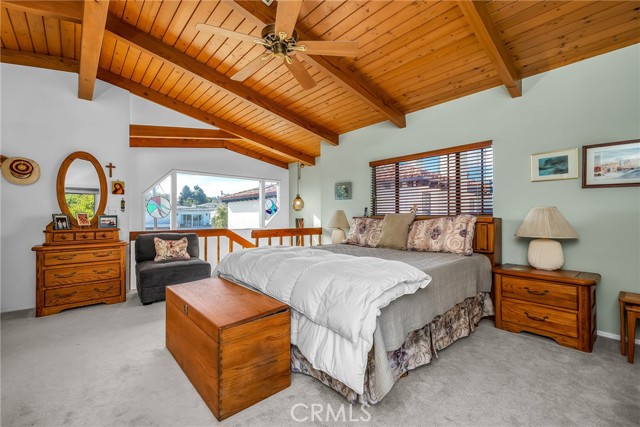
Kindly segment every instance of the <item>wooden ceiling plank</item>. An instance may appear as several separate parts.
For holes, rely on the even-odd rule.
[[[184,73],[177,82],[171,89],[168,93],[169,96],[178,100],[182,102],[184,98],[179,96],[187,86],[193,82],[196,86],[200,83],[201,79],[195,78],[187,73]]]
[[[61,33],[61,37],[62,57],[75,58],[75,41],[76,27],[74,23],[72,22],[62,20],[60,21]]]
[[[523,7],[516,13],[514,13],[507,17],[504,16],[504,13],[490,16],[490,18],[494,18],[498,21],[492,21],[496,30],[500,32],[507,28],[517,27],[521,25],[528,26],[527,23],[533,19],[538,19],[542,16],[551,11],[552,13],[556,12],[564,6],[568,5],[572,2],[566,1],[540,1],[536,2],[522,2],[527,4],[528,7]],[[509,11],[512,12],[513,8]]]
[[[93,97],[96,77],[104,34],[109,2],[108,0],[85,0],[83,3],[83,15],[81,39],[80,67],[78,81],[78,98],[92,101]]]
[[[136,124],[131,124],[129,130],[131,138],[163,138],[167,139],[174,138],[190,138],[206,140],[229,140],[242,139],[237,136],[227,132],[217,129],[191,128],[168,126],[142,125]]]
[[[136,83],[103,69],[99,69],[98,74],[100,79],[129,91],[135,95],[179,112],[193,118],[214,126],[265,147],[282,155],[291,157],[304,163],[310,165],[315,164],[315,159],[311,156],[293,149],[279,142],[273,141],[253,132],[250,132],[241,127],[210,115],[203,111],[179,102],[174,99]]]
[[[225,148],[229,150],[245,156],[254,158],[261,161],[272,164],[281,168],[288,169],[288,163],[283,161],[278,160],[263,154],[258,153],[254,151],[230,142],[228,142]]]
[[[21,0],[2,0],[2,6],[13,10],[37,14],[37,15],[81,23],[83,15],[82,4],[76,1],[69,1],[61,0],[57,1],[41,0],[31,0],[27,1]]]
[[[199,2],[196,9],[184,27],[179,37],[172,46],[182,52],[186,52],[193,43],[199,33],[195,28],[196,24],[201,23],[205,23],[210,18],[218,3],[207,1]],[[194,54],[189,56],[196,56]]]
[[[237,62],[243,58],[247,53],[255,48],[257,44],[235,39],[228,38],[225,42],[220,45],[215,54],[208,62],[208,65],[214,68],[222,74],[225,74],[235,66]],[[257,33],[259,29],[251,22],[244,20],[234,31],[247,34]],[[251,57],[251,59],[259,54],[264,53],[264,48],[260,47],[262,50],[256,50]]]
[[[79,64],[77,60],[67,58],[57,57],[41,54],[29,52],[24,52],[12,49],[2,48],[0,51],[0,62],[18,65],[28,66],[48,69],[69,72],[78,72],[79,68]]]
[[[533,17],[532,17],[526,22],[512,26],[499,27],[500,34],[504,41],[509,40],[514,37],[550,22],[556,21],[563,22],[561,21],[571,20],[571,16],[576,12],[586,7],[591,7],[593,3],[589,2],[571,1]],[[603,2],[606,8],[608,2]],[[599,7],[598,2],[595,7]]]
[[[198,55],[196,59],[215,69],[220,63],[224,56],[220,55],[219,51],[224,48],[225,44],[230,43],[239,43],[239,41],[234,39],[230,39],[220,35],[216,35],[211,38],[209,42]],[[218,27],[238,32],[239,32],[239,26],[246,22],[243,17],[230,10],[223,23]],[[230,7],[226,2],[221,2],[221,6]]]
[[[149,88],[159,92],[161,88],[164,84],[166,80],[174,70],[175,68],[172,63],[166,62],[162,62],[162,64]]]
[[[164,95],[168,95],[169,93],[178,82],[186,73],[182,70],[177,68],[173,68],[173,69],[158,91]]]
[[[199,61],[205,63],[209,61],[220,46],[227,39],[221,36],[199,31],[185,53],[188,55],[195,58]],[[218,27],[229,29],[234,29],[240,23],[240,17],[236,16],[226,1],[220,1],[215,9],[210,16],[204,23]],[[234,19],[238,20],[232,24],[228,23]]]
[[[179,6],[181,2],[177,1],[162,1],[161,5],[157,13],[153,24],[149,33],[153,37],[161,40],[164,36],[175,13]]]
[[[127,1],[121,18],[130,25],[137,26],[138,20],[141,14],[143,6],[145,2],[141,0],[136,0],[132,1]]]
[[[417,109],[422,109],[431,107],[469,95],[503,85],[498,75],[496,75],[494,79],[490,81],[479,82],[467,87],[466,86],[457,90],[421,101],[421,105],[427,105],[418,107]]]
[[[13,50],[20,50],[20,48],[12,25],[10,15],[9,17],[9,12],[6,8],[2,8],[1,19],[0,26],[1,24],[1,32],[3,41],[6,47]]]
[[[140,83],[150,64],[152,59],[152,56],[138,50],[140,53],[135,65],[133,72],[130,79],[137,83]]]
[[[54,56],[62,56],[61,41],[60,26],[60,22],[58,19],[45,16],[43,19],[44,23],[46,42],[47,40],[47,48],[49,55]]]
[[[222,140],[217,140],[193,138],[165,138],[159,137],[155,138],[139,137],[130,137],[129,147],[162,148],[226,148],[226,141]]]
[[[162,67],[163,63],[162,61],[154,57],[153,56],[142,79],[140,82],[141,86],[150,87],[153,83],[157,75]],[[147,54],[144,51],[143,54]]]
[[[200,108],[203,104],[212,98],[215,94],[219,92],[215,87],[211,86],[206,83],[203,84],[209,86],[204,93],[197,98],[192,101],[189,97],[185,102],[185,103],[192,106],[196,108]]]
[[[123,65],[128,53],[130,47],[126,44],[116,40],[116,46],[114,50],[113,56],[110,68],[111,71],[117,74],[121,74]]]
[[[152,55],[172,63],[195,76],[219,87],[234,96],[239,97],[261,109],[268,111],[313,134],[320,138],[335,143],[340,139],[337,134],[325,128],[309,122],[301,117],[294,115],[267,99],[254,93],[240,83],[232,80],[190,57],[164,44],[160,41],[130,26],[115,18],[107,17],[107,29],[118,38]]]
[[[207,86],[201,79],[192,78],[187,85],[182,88],[179,93],[177,93],[175,97],[178,101],[185,102],[185,100],[195,92],[199,90],[199,94],[205,93]]]
[[[127,1],[125,0],[112,0],[114,1],[110,1],[109,9],[111,13],[121,19],[123,16]]]
[[[457,3],[467,18],[470,25],[484,49],[496,67],[499,75],[511,96],[516,97],[522,96],[522,83],[519,74],[515,68],[508,52],[504,46],[503,42],[490,19],[485,9],[480,5],[468,0],[462,0]]]
[[[497,1],[495,0],[486,2],[486,8],[488,13],[494,18],[494,14],[501,12],[502,14],[506,14],[507,16],[511,15],[516,12],[510,12],[515,8],[520,8],[529,7],[524,4],[525,2],[515,0],[503,1]]]
[[[45,30],[44,26],[43,17],[31,14],[26,14],[26,17],[35,53],[49,54],[48,50]]]
[[[142,8],[141,12],[136,25],[140,30],[146,33],[150,32],[161,5],[161,2],[157,1],[145,1]]]
[[[101,49],[101,54],[99,62],[99,68],[110,69],[116,45],[116,41],[112,36],[111,38],[107,33],[103,39],[103,43]]]
[[[194,1],[181,1],[171,21],[170,22],[162,40],[166,44],[173,46],[177,41],[184,30],[199,3]]]
[[[34,52],[34,49],[26,17],[26,14],[22,11],[13,10],[9,10],[9,14],[11,22],[19,48],[22,51]]]
[[[386,119],[390,121],[400,128],[406,127],[406,116],[388,100],[368,86],[359,81],[350,75],[350,73],[340,68],[332,63],[321,57],[312,58],[304,54],[302,55],[306,62],[327,74],[351,93],[373,108]],[[275,17],[271,11],[267,12],[268,8],[263,8],[263,4],[256,2],[236,1],[232,3],[236,11],[244,8],[249,15],[254,17],[254,23],[259,26],[264,26],[265,22],[261,20],[269,13],[271,18],[268,22],[272,22]]]

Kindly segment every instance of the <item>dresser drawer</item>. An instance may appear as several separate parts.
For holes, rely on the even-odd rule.
[[[577,290],[575,286],[561,285],[546,282],[514,277],[502,276],[502,296],[506,298],[513,298],[558,307],[577,310],[578,304]]]
[[[44,256],[44,260],[45,266],[65,265],[78,263],[97,262],[102,261],[119,260],[120,256],[120,252],[119,248],[114,248],[112,249],[98,249],[87,251],[70,251],[54,253],[46,253]]]
[[[95,240],[95,233],[93,232],[78,232],[76,233],[75,234],[75,239],[76,241]]]
[[[577,313],[574,313],[552,308],[505,298],[502,302],[502,320],[507,322],[551,332],[575,338],[578,336],[577,319]]]
[[[57,233],[53,234],[53,241],[56,242],[72,242],[74,239],[74,233],[69,232],[71,233]]]
[[[95,233],[95,239],[98,240],[116,240],[117,238],[116,233],[118,232],[114,231],[98,231],[96,232]]]
[[[87,301],[116,296],[120,295],[120,281],[114,281],[76,286],[45,290],[44,293],[44,299],[45,307],[51,307]]]
[[[96,264],[84,266],[80,265],[75,267],[51,269],[45,269],[45,279],[44,286],[47,287],[70,284],[83,283],[94,281],[114,279],[120,278],[120,267],[119,263],[106,263],[104,264]]]

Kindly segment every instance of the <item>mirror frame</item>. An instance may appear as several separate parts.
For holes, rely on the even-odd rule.
[[[61,165],[58,172],[57,179],[56,190],[58,203],[62,213],[68,215],[72,226],[78,228],[78,224],[76,218],[71,214],[66,202],[65,193],[65,181],[68,170],[73,161],[79,159],[89,161],[94,167],[98,176],[100,187],[100,202],[91,221],[91,227],[95,228],[98,222],[99,215],[103,215],[106,207],[108,195],[107,184],[106,177],[101,165],[95,157],[87,152],[78,151],[67,156]]]

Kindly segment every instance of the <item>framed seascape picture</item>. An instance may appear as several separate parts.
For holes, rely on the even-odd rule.
[[[91,224],[87,213],[77,213],[76,215],[76,219],[79,227],[90,226]]]
[[[68,216],[64,214],[54,214],[52,215],[53,221],[53,229],[56,230],[67,230],[71,228],[71,224]]]
[[[535,154],[531,155],[531,182],[571,179],[578,179],[578,148],[572,148],[551,152]]]
[[[98,219],[98,228],[117,228],[117,223],[118,219],[117,215],[100,215]]]
[[[640,186],[640,139],[606,143],[583,146],[582,151],[583,157],[582,161],[583,171],[582,188],[619,187]]]
[[[352,200],[352,186],[351,182],[345,182],[343,183],[335,183],[335,200]]]

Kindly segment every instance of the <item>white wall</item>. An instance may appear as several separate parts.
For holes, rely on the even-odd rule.
[[[620,290],[640,292],[640,191],[638,187],[593,189],[582,189],[580,180],[530,182],[530,154],[592,144],[640,138],[640,45],[636,45],[526,79],[523,83],[524,96],[512,100],[503,86],[408,115],[406,129],[398,129],[386,122],[342,135],[339,147],[323,144],[321,162],[316,166],[304,169],[300,192],[306,204],[302,213],[290,217],[301,216],[310,221],[326,223],[335,209],[342,209],[350,216],[362,215],[365,206],[370,206],[370,161],[486,140],[493,140],[495,179],[494,200],[495,216],[503,218],[503,262],[525,263],[528,240],[514,237],[516,229],[531,207],[556,205],[581,237],[574,241],[563,241],[566,269],[599,272],[603,278],[597,289],[598,330],[619,334],[617,297]],[[334,201],[333,184],[345,181],[353,182],[353,200]],[[295,168],[289,168],[293,185],[295,178]]]

